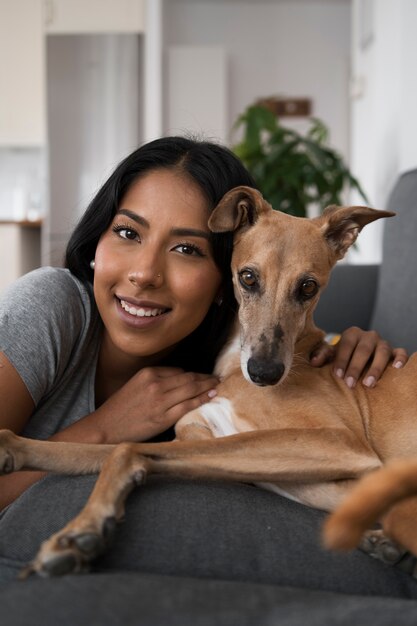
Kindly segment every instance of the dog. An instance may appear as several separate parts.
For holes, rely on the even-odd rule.
[[[79,571],[104,549],[107,537],[123,514],[125,500],[132,489],[143,484],[147,474],[173,475],[179,477],[251,482],[285,495],[307,505],[333,512],[359,478],[381,467],[391,459],[416,455],[417,450],[415,396],[417,357],[411,357],[403,369],[387,368],[379,384],[371,390],[359,384],[352,390],[333,374],[331,365],[315,368],[310,365],[309,356],[314,348],[323,341],[324,333],[314,325],[313,311],[335,263],[344,256],[364,226],[372,221],[395,214],[366,207],[329,207],[315,219],[298,218],[273,210],[257,190],[247,187],[237,187],[226,194],[211,214],[208,227],[215,232],[234,232],[232,275],[238,311],[233,331],[216,364],[216,371],[221,380],[215,399],[181,418],[176,426],[176,441],[161,443],[125,443],[117,445],[99,445],[28,440],[5,430],[0,431],[0,472],[28,469],[72,474],[99,473],[97,482],[85,507],[78,516],[43,544],[24,575],[33,572],[46,576]],[[382,558],[387,544],[386,533],[404,548],[417,553],[417,536],[412,539],[411,520],[415,514],[416,503],[411,500],[395,516],[395,506],[391,511],[389,524],[383,526],[383,533],[372,535],[372,551]]]

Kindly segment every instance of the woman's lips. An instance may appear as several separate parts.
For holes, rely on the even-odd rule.
[[[171,309],[162,306],[152,302],[135,302],[122,298],[117,297],[118,310],[123,319],[129,323],[142,326],[151,324],[163,318]]]
[[[155,317],[162,314],[168,310],[165,308],[155,307],[135,306],[130,304],[121,298],[120,303],[122,308],[130,314],[139,317]]]

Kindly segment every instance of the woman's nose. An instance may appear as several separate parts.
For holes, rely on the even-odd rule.
[[[128,271],[128,280],[133,284],[142,288],[150,286],[155,288],[161,286],[163,282],[163,270],[161,264],[154,255],[141,255],[142,258],[136,259],[134,266]]]

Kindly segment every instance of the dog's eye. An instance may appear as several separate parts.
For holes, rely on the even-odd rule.
[[[316,281],[312,279],[308,279],[304,281],[303,281],[300,286],[300,295],[301,295],[303,299],[308,299],[313,297],[317,293],[318,289],[318,285]]]
[[[248,288],[254,288],[257,284],[257,278],[255,274],[252,270],[248,269],[243,269],[239,274],[239,280],[243,287]]]

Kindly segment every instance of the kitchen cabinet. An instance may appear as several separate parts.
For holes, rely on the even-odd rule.
[[[0,108],[0,147],[20,147],[43,146],[46,142],[45,43],[43,17],[43,0],[0,0],[0,83],[1,87]]]
[[[45,0],[45,29],[48,34],[117,33],[139,33],[144,32],[145,12],[145,0]]]

